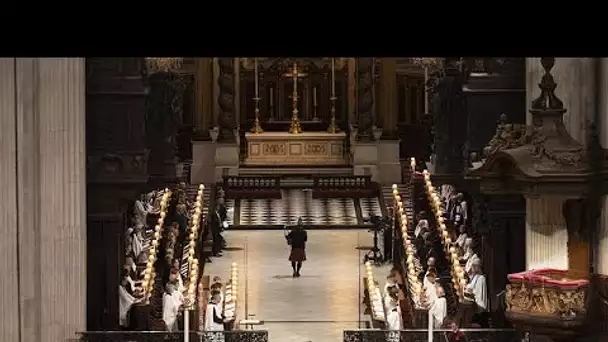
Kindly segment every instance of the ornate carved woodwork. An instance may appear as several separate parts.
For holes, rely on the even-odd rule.
[[[587,150],[570,136],[563,125],[562,116],[566,110],[554,92],[557,85],[550,73],[555,58],[543,58],[542,62],[546,72],[539,86],[541,90],[540,96],[532,102],[533,125],[523,127],[509,126],[503,123],[499,124],[496,134],[485,151],[488,156],[482,166],[475,170],[470,174],[483,177],[482,187],[489,185],[499,191],[516,188],[531,194],[550,193],[566,195],[576,197],[597,191],[604,193],[608,190],[602,184],[608,184],[608,165],[606,161],[606,149],[594,152]],[[592,168],[592,154],[601,160]],[[600,189],[590,188],[588,184],[593,179]]]
[[[235,75],[234,64],[234,58],[223,57],[218,59],[219,70],[218,83],[219,88],[218,101],[220,112],[218,118],[219,133],[218,138],[221,141],[235,141],[236,139],[234,130],[235,130],[237,126],[236,122],[235,101],[235,88],[234,79]]]
[[[373,58],[363,57],[357,59],[357,127],[358,131],[357,135],[357,139],[361,141],[366,141],[373,140],[373,134],[372,130],[374,123],[373,115],[372,114],[374,101],[373,98]]]
[[[128,202],[144,190],[148,180],[147,169],[148,154],[146,150],[145,129],[145,102],[146,90],[144,80],[144,58],[87,58],[86,130],[87,136],[87,310],[87,329],[92,330],[117,330],[119,269],[122,237],[127,221],[125,217]]]
[[[465,59],[465,72],[466,82],[464,86],[464,93],[466,98],[468,114],[468,127],[467,156],[473,154],[480,156],[483,148],[492,137],[496,123],[503,113],[510,118],[512,124],[525,124],[526,116],[525,66],[524,58],[491,58],[485,64],[486,68],[480,68],[474,64],[470,67],[471,59]]]

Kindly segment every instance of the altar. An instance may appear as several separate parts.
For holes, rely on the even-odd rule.
[[[319,132],[305,132],[298,134],[292,134],[285,132],[266,132],[262,133],[246,133],[245,136],[247,143],[247,155],[245,159],[245,165],[252,165],[260,166],[273,165],[304,165],[311,166],[320,165],[343,165],[347,164],[347,159],[345,153],[345,144],[346,134],[342,132],[335,133]]]

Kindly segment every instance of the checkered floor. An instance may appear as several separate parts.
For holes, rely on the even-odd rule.
[[[378,198],[365,198],[358,201],[351,198],[319,199],[313,199],[311,190],[305,189],[282,189],[282,199],[244,199],[239,201],[238,208],[233,209],[238,211],[238,226],[271,226],[292,225],[297,222],[298,217],[302,217],[305,225],[320,226],[354,226],[362,224],[360,217],[369,217],[369,212],[380,216],[380,206]],[[359,205],[362,213],[359,218],[357,212]]]

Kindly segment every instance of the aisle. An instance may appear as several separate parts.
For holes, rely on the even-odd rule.
[[[325,342],[342,341],[342,331],[346,329],[357,329],[359,325],[359,318],[363,313],[361,307],[360,281],[363,270],[361,262],[364,252],[354,248],[360,245],[371,245],[371,236],[366,230],[344,230],[338,231],[317,230],[309,232],[309,242],[307,248],[307,260],[304,264],[301,278],[292,278],[292,272],[288,259],[288,248],[282,231],[228,231],[226,237],[231,251],[225,251],[223,258],[214,258],[212,263],[207,265],[205,273],[213,276],[218,274],[225,279],[231,262],[237,262],[241,267],[238,318],[243,319],[248,314],[254,314],[257,319],[265,320],[265,325],[260,328],[269,330],[270,341],[293,342],[319,341]]]

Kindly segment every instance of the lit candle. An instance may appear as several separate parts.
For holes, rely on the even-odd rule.
[[[259,90],[258,70],[258,63],[257,58],[254,58],[254,63],[255,81],[255,98],[258,98]]]
[[[317,104],[317,88],[315,87],[313,87],[313,104],[316,108]]]
[[[269,98],[271,106],[273,105],[273,88],[271,87],[270,89]]]
[[[331,68],[332,82],[332,97],[335,97],[335,58],[332,58]]]

